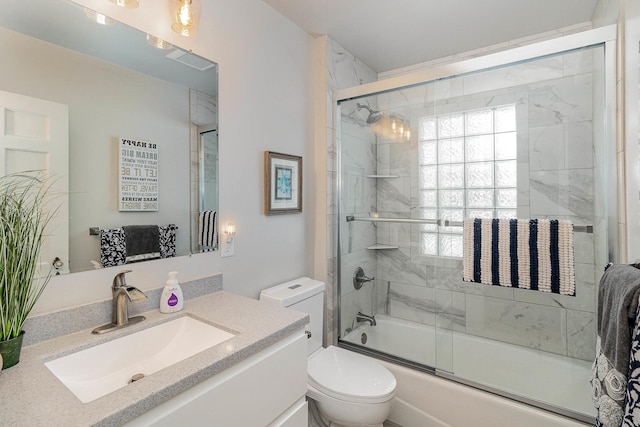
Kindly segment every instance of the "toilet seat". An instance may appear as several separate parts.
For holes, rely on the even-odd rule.
[[[308,371],[309,385],[321,392],[334,398],[345,401],[361,403],[380,403],[389,401],[395,395],[396,383],[395,378],[386,368],[372,360],[363,357],[355,353],[334,346],[330,346],[313,354],[308,361]]]

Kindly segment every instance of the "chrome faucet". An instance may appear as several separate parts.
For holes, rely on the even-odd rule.
[[[361,313],[363,312],[358,312],[356,316],[356,322],[369,322],[371,326],[376,326],[376,322],[375,317],[374,315],[368,315]]]
[[[146,299],[146,295],[140,290],[132,286],[127,286],[125,278],[125,274],[132,270],[126,270],[119,273],[115,276],[111,287],[112,291],[112,322],[94,329],[91,333],[98,334],[107,332],[137,323],[145,319],[145,316],[140,316],[128,317],[128,310],[127,301],[138,301]]]

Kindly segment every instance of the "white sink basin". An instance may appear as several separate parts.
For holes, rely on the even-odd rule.
[[[176,319],[54,360],[44,363],[51,372],[84,403],[92,401],[127,385],[134,375],[141,374],[145,376],[149,375],[229,339],[236,335],[187,316]]]

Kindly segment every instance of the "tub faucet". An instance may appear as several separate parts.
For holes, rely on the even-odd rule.
[[[127,301],[138,301],[146,299],[146,295],[140,290],[132,286],[127,286],[125,278],[125,274],[132,270],[126,270],[119,273],[114,277],[111,288],[112,290],[112,322],[94,329],[91,333],[98,334],[107,332],[137,323],[145,319],[145,316],[140,316],[128,317],[128,310]]]
[[[353,278],[353,285],[356,290],[358,290],[366,283],[371,282],[375,280],[375,277],[370,277],[366,276],[362,267],[357,267],[354,273]]]
[[[376,326],[376,322],[375,317],[374,315],[368,315],[361,313],[363,312],[358,312],[356,316],[356,321],[359,322],[369,322],[371,326]]]

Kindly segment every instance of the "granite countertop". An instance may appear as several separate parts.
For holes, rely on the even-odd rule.
[[[117,426],[129,421],[206,379],[219,373],[304,327],[308,320],[308,315],[223,291],[213,293],[186,301],[184,311],[162,315],[157,309],[144,313],[146,320],[126,328],[102,335],[91,335],[92,328],[56,338],[23,348],[19,364],[0,373],[0,424],[15,426],[50,426],[54,425]],[[50,372],[44,363],[62,356],[127,335],[184,315],[188,315],[238,334],[231,339],[148,376],[143,379],[88,403],[83,403]]]

